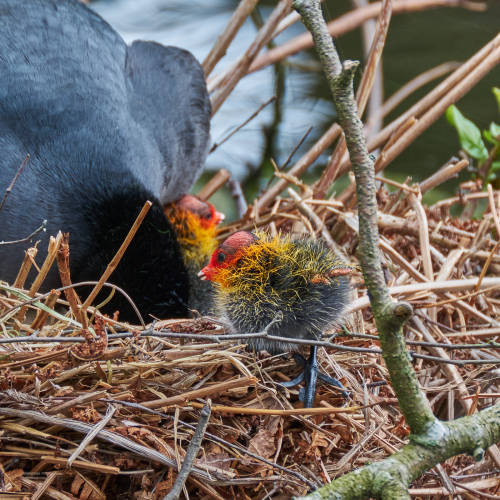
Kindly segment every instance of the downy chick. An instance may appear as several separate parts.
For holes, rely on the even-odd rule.
[[[324,330],[340,323],[349,298],[349,281],[347,276],[352,270],[346,263],[325,246],[323,242],[305,238],[294,240],[285,236],[271,237],[263,233],[254,234],[246,231],[239,231],[230,236],[215,250],[208,265],[200,271],[200,277],[216,283],[216,308],[236,333],[253,333],[267,330],[268,335],[308,340],[318,340]],[[293,386],[305,379],[305,390],[302,399],[306,407],[312,406],[317,378],[344,389],[341,383],[319,372],[316,359],[317,346],[312,346],[309,359],[303,360],[304,370],[296,379],[284,385]],[[300,350],[300,345],[282,340],[263,338],[249,339],[245,342],[255,350],[265,349],[272,354]]]

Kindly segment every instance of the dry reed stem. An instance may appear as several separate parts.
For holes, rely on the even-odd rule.
[[[123,242],[115,254],[97,283],[89,295],[80,308],[82,321],[86,316],[86,312],[89,307],[97,296],[104,284],[108,279],[116,268],[143,221],[153,203],[147,200],[137,217]]]
[[[288,357],[251,354],[231,336],[225,338],[223,329],[205,320],[170,320],[154,325],[156,337],[133,335],[129,326],[108,319],[108,350],[101,359],[91,361],[72,358],[56,343],[44,343],[76,333],[61,314],[45,324],[38,343],[22,341],[34,331],[30,323],[12,318],[14,310],[29,303],[0,287],[1,340],[19,342],[0,344],[0,467],[14,460],[25,474],[16,484],[11,469],[4,477],[6,487],[31,494],[67,500],[73,497],[72,488],[79,480],[98,498],[115,498],[118,493],[109,475],[125,474],[135,494],[164,496],[175,478],[175,472],[164,473],[166,466],[177,470],[177,459],[182,461],[205,398],[213,398],[213,412],[203,444],[203,454],[193,464],[193,474],[184,485],[192,499],[203,495],[220,500],[238,495],[253,500],[278,494],[286,497],[301,494],[344,471],[378,460],[401,447],[408,435],[380,357],[377,337],[340,336],[321,343],[326,346],[334,342],[339,349],[320,348],[319,362],[323,370],[333,376],[337,367],[352,395],[349,405],[334,391],[320,383],[314,409],[302,409],[295,390],[286,391],[277,381],[293,379],[297,371]],[[410,297],[421,310],[417,312],[417,328],[408,328],[407,337],[419,358],[414,359],[420,383],[429,396],[434,412],[447,419],[491,405],[500,393],[496,375],[497,345],[487,344],[500,336],[500,279],[495,277],[500,261],[496,239],[491,237],[497,192],[473,192],[450,198],[427,208],[418,199],[419,186],[395,183],[398,193],[388,193],[384,184],[379,190],[381,246],[387,258],[387,277],[395,293]],[[327,232],[353,263],[358,238],[354,212],[337,200],[313,200],[307,197],[311,188],[298,180],[293,167],[284,180],[300,187],[301,192],[274,198],[225,228],[223,233],[244,228],[264,227],[278,232],[299,226],[310,233]],[[494,494],[499,479],[488,475],[496,472],[499,455],[493,448],[492,455],[476,466],[468,457],[458,457],[444,464],[438,474],[427,473],[411,492],[446,493],[443,485],[456,485],[461,475],[471,489]],[[355,297],[351,303],[356,316],[346,324],[351,330],[377,334],[360,277],[354,275]],[[418,124],[418,119],[451,88],[448,81],[440,98],[435,96],[394,127],[384,141],[388,152]],[[53,467],[64,467],[80,440],[102,420],[108,404],[116,406],[115,414],[75,461],[74,468],[52,473]],[[453,203],[466,204],[485,198],[491,202],[482,222],[452,218],[448,210]],[[421,184],[422,191],[436,186],[464,166],[464,160],[446,166]],[[37,293],[29,305],[37,311],[44,296]],[[57,305],[68,313],[69,304],[60,298]],[[424,312],[429,307],[436,311],[435,320]],[[484,344],[467,347],[475,339],[484,339]],[[122,339],[112,335],[114,331],[127,333]],[[165,413],[146,407],[166,407]],[[423,251],[419,241],[428,240]],[[459,365],[442,364],[447,359]],[[25,269],[32,263],[25,258]]]
[[[44,325],[47,320],[49,315],[48,311],[38,310],[35,318],[30,327],[34,330],[41,329]],[[50,295],[46,298],[45,305],[52,310],[55,306],[58,299],[61,293],[55,290],[51,290]]]
[[[468,290],[476,287],[478,282],[477,278],[471,279],[451,280],[440,282],[436,281],[391,287],[389,289],[389,293],[394,296],[400,295],[403,296],[411,295],[420,292],[437,292],[441,293],[448,292],[454,292],[462,290]],[[350,304],[348,308],[349,312],[353,312],[366,307],[370,304],[368,298],[369,297],[365,296]],[[500,288],[500,278],[485,278],[481,284],[482,288],[490,287],[494,286]]]
[[[465,495],[472,490],[473,493],[478,495],[479,498],[499,498],[495,496],[482,496],[486,494],[480,492],[487,489],[498,487],[499,482],[498,478],[489,478],[481,480],[475,481],[462,484],[463,483],[455,483],[456,488],[454,495]],[[409,492],[412,497],[419,497],[426,496],[424,497],[438,498],[439,496],[448,497],[450,492],[446,488],[440,487],[434,488],[410,488]]]
[[[208,77],[218,62],[225,54],[232,41],[247,18],[253,10],[259,0],[241,0],[230,19],[224,31],[218,37],[213,47],[202,63],[206,78]]]
[[[446,108],[457,101],[471,89],[479,81],[500,62],[500,34],[481,49],[423,98],[380,132],[375,138],[368,142],[369,152],[380,146],[403,124],[412,117],[418,118],[417,122],[411,127],[377,159],[375,167],[378,173],[405,149],[424,131],[445,112]],[[344,158],[339,171],[339,175],[345,172],[350,166],[349,158]]]
[[[230,179],[231,175],[229,171],[225,169],[220,169],[202,188],[197,195],[201,200],[207,200],[217,191]]]
[[[323,408],[306,408],[282,409],[250,408],[217,405],[212,406],[212,412],[217,413],[240,415],[256,415],[264,416],[268,415],[279,416],[297,416],[320,415],[330,415],[344,413],[358,412],[363,408],[360,406],[350,406],[338,408],[333,407]],[[194,408],[201,408],[204,406],[198,403],[197,403],[189,403]]]
[[[386,100],[381,107],[378,112],[373,118],[369,118],[366,124],[367,128],[371,128],[371,124],[374,119],[381,118],[386,116],[405,100],[418,90],[429,83],[455,70],[460,67],[460,63],[456,62],[445,62],[422,73],[408,82],[399,89]]]
[[[434,188],[453,177],[456,177],[460,171],[461,171],[469,165],[469,161],[467,159],[463,159],[446,165],[433,174],[428,178],[423,181],[419,184],[420,190],[422,194]]]
[[[48,274],[57,255],[62,239],[62,234],[60,231],[55,238],[51,236],[49,239],[48,252],[43,264],[38,273],[29,290],[28,295],[33,298]],[[16,317],[19,321],[23,321],[24,317],[26,313],[27,307],[22,307],[17,314]]]
[[[216,80],[216,85],[208,84],[209,91],[214,91],[211,98],[212,110],[212,116],[216,113],[220,107],[230,94],[237,84],[248,72],[249,67],[265,44],[270,40],[273,32],[280,21],[287,15],[291,8],[290,0],[281,0],[273,11],[262,28],[259,31],[255,39],[237,62],[233,65]]]
[[[409,129],[414,130],[417,124],[416,117],[432,108],[452,88],[459,85],[485,58],[500,39],[499,35],[475,54],[448,77],[408,110],[388,125],[378,134],[368,142],[368,150],[372,151],[381,146],[387,141],[399,130],[397,138],[404,136]],[[291,168],[289,173],[298,177],[304,173],[308,168],[340,134],[340,128],[335,122],[302,158]],[[260,212],[267,207],[281,192],[287,186],[287,182],[284,178],[279,180],[267,190],[255,203]],[[350,166],[350,161],[345,154],[343,160],[339,159],[340,165],[337,176],[345,173]],[[353,198],[353,187],[346,190],[339,199],[343,201]],[[473,86],[479,79],[476,72],[474,81],[469,85]],[[389,143],[396,142],[396,137]]]
[[[16,278],[13,285],[14,288],[23,288],[25,284],[27,278],[33,264],[38,251],[37,247],[32,247],[25,251],[25,256],[19,270]]]
[[[383,0],[376,28],[367,61],[356,95],[356,99],[359,116],[363,115],[371,93],[385,44],[386,39],[392,14],[393,3],[392,0]],[[327,165],[315,187],[315,198],[324,198],[328,190],[337,177],[341,159],[347,150],[344,135],[341,134],[340,139]]]
[[[500,239],[500,219],[498,214],[498,210],[495,202],[492,185],[488,183],[487,188],[490,207],[490,211],[492,214],[495,225],[497,237],[497,239]]]
[[[75,320],[81,323],[81,316],[79,306],[81,303],[79,298],[75,290],[71,285],[70,269],[69,264],[69,233],[63,233],[63,240],[57,255],[57,264],[62,286],[68,288],[64,290],[65,295],[70,306],[72,313],[75,318]]]
[[[210,396],[226,391],[237,388],[247,388],[256,384],[257,383],[257,379],[253,377],[242,377],[238,379],[220,383],[215,385],[192,391],[168,398],[161,398],[156,400],[144,402],[143,405],[148,408],[158,408],[181,404],[185,403],[193,399]]]
[[[103,474],[108,474],[115,475],[120,473],[120,468],[116,467],[92,463],[87,461],[78,460],[74,460],[70,465],[66,459],[49,456],[41,456],[42,463],[52,464],[56,464],[65,467],[73,467],[79,469],[86,470]]]
[[[312,36],[307,32],[279,46],[269,50],[265,53],[258,57],[249,69],[249,73],[257,71],[269,65],[280,61],[303,50],[313,47]],[[355,29],[368,20],[379,16],[381,8],[382,2],[374,2],[363,8],[357,9],[349,12],[328,23],[328,31],[333,37],[337,38]],[[413,12],[436,7],[470,7],[471,3],[465,3],[459,0],[400,0],[394,1],[393,8],[394,14]],[[486,7],[486,4],[475,4],[477,5]],[[297,20],[295,16],[292,20]]]

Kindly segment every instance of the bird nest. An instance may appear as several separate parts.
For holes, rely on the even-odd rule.
[[[14,286],[1,285],[1,323],[0,488],[12,498],[97,499],[161,499],[170,490],[185,456],[205,403],[211,400],[211,414],[200,451],[192,466],[185,488],[192,498],[220,499],[237,498],[255,499],[285,498],[304,493],[352,469],[383,458],[402,447],[408,439],[408,430],[388,379],[361,274],[353,275],[353,294],[344,332],[325,332],[318,354],[322,370],[340,379],[350,392],[348,401],[333,387],[319,384],[314,408],[304,409],[298,399],[298,392],[279,385],[297,375],[292,358],[247,352],[243,339],[227,335],[223,325],[212,318],[166,320],[133,327],[102,315],[89,305],[89,322],[82,326],[75,309],[76,294],[55,292],[44,295],[37,293],[49,268],[57,262],[61,273],[67,272],[65,242],[60,235],[51,240],[49,253],[32,285],[25,280],[36,250],[29,250]],[[406,337],[418,377],[436,415],[449,420],[491,405],[499,395],[498,346],[494,341],[500,333],[499,290],[497,240],[500,229],[496,214],[497,192],[472,189],[427,208],[420,203],[420,186],[387,184],[384,180],[378,190],[380,241],[386,277],[392,296],[411,302],[416,313],[406,326]],[[241,220],[222,230],[226,233],[241,228],[262,227],[269,231],[290,231],[324,238],[331,247],[356,265],[357,217],[350,200],[317,201],[294,179],[287,180],[299,187],[264,210],[250,208]],[[492,445],[484,461],[476,464],[471,457],[459,456],[430,471],[411,486],[410,494],[418,498],[437,498],[455,492],[468,496],[493,495],[498,487],[499,449]],[[481,202],[488,205],[481,220],[451,217],[450,210],[458,208],[467,211]]]

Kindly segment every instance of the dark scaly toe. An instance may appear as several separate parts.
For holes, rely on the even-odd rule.
[[[311,346],[309,359],[305,359],[301,354],[294,354],[294,360],[304,368],[297,377],[290,381],[281,383],[284,387],[289,388],[293,387],[304,381],[306,387],[299,389],[299,400],[304,403],[304,408],[310,408],[313,406],[317,383],[318,379],[326,383],[342,390],[341,393],[344,398],[349,398],[350,394],[346,389],[341,382],[334,378],[320,372],[317,362],[317,346]]]
[[[329,376],[320,372],[318,374],[318,378],[325,383],[341,389],[341,394],[344,398],[348,399],[350,397],[350,393],[341,382],[337,379]]]
[[[304,379],[304,371],[301,371],[298,376],[291,380],[287,382],[281,382],[280,384],[285,387],[287,388],[291,388],[297,385],[303,381]]]

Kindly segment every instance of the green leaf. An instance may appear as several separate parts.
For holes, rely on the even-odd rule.
[[[500,88],[496,87],[493,87],[492,89],[495,99],[496,99],[499,110],[500,113]]]
[[[483,137],[490,143],[495,146],[498,142],[492,135],[489,130],[483,130]]]
[[[492,122],[490,125],[489,130],[492,136],[497,142],[500,141],[500,125],[495,124],[497,123]]]
[[[493,173],[494,172],[500,171],[500,161],[494,161],[491,166],[489,170],[489,171]]]
[[[488,152],[482,139],[480,130],[473,122],[464,117],[464,116],[455,105],[450,105],[446,111],[446,117],[451,125],[454,126],[458,134],[461,147],[472,157],[479,160],[484,160],[488,158]]]

